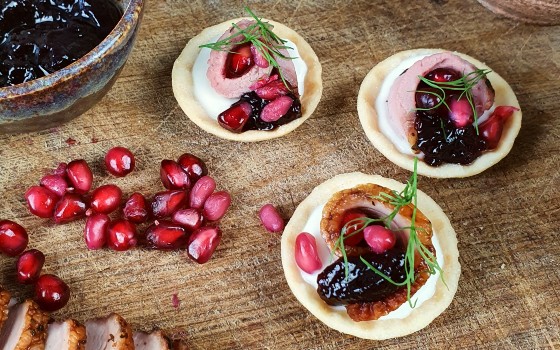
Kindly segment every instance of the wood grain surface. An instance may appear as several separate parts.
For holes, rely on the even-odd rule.
[[[36,133],[0,136],[0,219],[12,219],[24,225],[30,234],[30,245],[47,253],[45,272],[58,274],[70,284],[73,294],[67,307],[53,315],[58,318],[73,317],[82,321],[114,311],[124,316],[137,329],[165,328],[186,339],[192,349],[535,349],[560,349],[560,170],[560,27],[538,27],[496,17],[473,0],[371,1],[248,1],[257,14],[282,22],[299,32],[312,45],[323,65],[324,95],[314,115],[294,132],[282,138],[250,145],[222,140],[198,129],[177,105],[171,90],[171,66],[188,40],[206,27],[243,14],[240,1],[149,0],[136,46],[120,78],[106,97],[96,107],[77,119],[58,128]],[[293,297],[283,276],[280,258],[280,236],[269,234],[261,227],[255,212],[265,203],[276,203],[286,220],[315,186],[337,174],[352,171],[374,173],[404,181],[410,174],[392,164],[373,148],[362,131],[356,111],[356,96],[362,79],[377,62],[403,49],[434,47],[460,51],[484,61],[512,84],[523,110],[523,126],[511,153],[502,162],[480,175],[465,179],[434,180],[421,176],[418,187],[436,200],[448,215],[458,235],[462,274],[453,304],[425,330],[403,338],[379,342],[361,340],[331,330],[312,317]],[[136,250],[127,252],[88,251],[82,239],[83,221],[58,226],[29,215],[22,194],[56,163],[82,157],[92,164],[96,185],[117,183],[127,195],[137,190],[150,195],[160,190],[159,163],[164,158],[174,159],[187,150],[205,159],[220,188],[231,192],[234,206],[222,222],[223,240],[210,263],[201,266],[190,261],[181,253]],[[101,163],[105,151],[116,145],[128,146],[137,155],[137,171],[119,180],[106,174]],[[14,259],[1,256],[0,261],[0,283],[20,298],[31,296],[31,289],[14,283]],[[172,294],[178,293],[180,308],[172,307]]]

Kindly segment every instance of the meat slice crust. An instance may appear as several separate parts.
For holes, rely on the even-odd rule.
[[[111,313],[107,317],[88,320],[85,324],[87,339],[85,350],[135,350],[132,335],[132,330],[125,320],[119,315],[115,313]]]
[[[9,309],[8,317],[0,333],[0,349],[5,350],[44,350],[47,330],[47,324],[49,319],[49,315],[40,309],[38,305],[33,300],[26,300],[24,303],[12,305]]]

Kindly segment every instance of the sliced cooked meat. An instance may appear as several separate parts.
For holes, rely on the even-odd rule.
[[[1,330],[3,324],[6,320],[8,317],[8,311],[10,300],[11,297],[9,292],[0,287],[0,328]]]
[[[188,346],[187,345],[184,341],[180,340],[174,340],[173,342],[172,349],[175,350],[188,350]]]
[[[115,313],[112,313],[104,318],[99,318],[86,321],[85,326],[86,326],[87,342],[84,350],[134,350],[134,346],[131,328],[121,316]]]
[[[45,345],[47,323],[49,319],[48,314],[39,309],[39,307],[33,300],[27,300],[24,302],[10,307],[8,317],[0,333],[0,349],[5,350],[43,350]]]
[[[46,343],[45,350],[84,350],[86,342],[86,330],[84,326],[75,320],[67,320],[65,321],[52,323],[48,325],[47,339]]]
[[[136,332],[133,334],[134,344],[136,350],[170,350],[172,349],[168,338],[164,334],[161,330],[157,330],[150,333],[140,332]]]

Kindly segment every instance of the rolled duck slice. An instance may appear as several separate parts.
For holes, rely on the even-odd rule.
[[[132,330],[125,320],[119,315],[115,313],[112,313],[106,317],[89,320],[85,322],[87,342],[84,350],[134,350],[134,344],[132,336]]]
[[[27,300],[24,302],[10,307],[8,317],[0,333],[0,349],[5,350],[44,350],[45,344],[47,325],[49,318],[48,314],[39,309],[39,307],[33,300]]]
[[[260,79],[269,75],[273,67],[261,68],[255,64],[246,72],[242,76],[235,78],[230,78],[226,77],[225,69],[229,53],[245,36],[239,35],[231,39],[231,46],[223,48],[223,51],[212,50],[208,62],[208,66],[207,77],[211,85],[216,92],[228,98],[237,98],[247,92],[251,91],[250,86]],[[294,64],[291,60],[284,60],[279,57],[275,57],[281,72],[284,77],[297,92],[297,77]],[[256,22],[245,19],[240,21],[236,25],[241,29],[245,29]],[[239,29],[232,27],[222,35],[217,41],[219,41],[229,37]],[[289,51],[282,49],[280,51],[285,57],[290,57]]]
[[[391,127],[399,134],[405,135],[411,146],[416,145],[417,137],[414,125],[416,116],[416,107],[415,92],[420,82],[419,76],[423,77],[433,70],[440,68],[446,68],[454,70],[465,76],[477,70],[475,66],[469,62],[450,52],[443,52],[428,56],[416,62],[396,79],[390,90],[388,100],[388,107]],[[493,105],[495,93],[487,79],[480,79],[472,89],[473,100],[477,114],[480,116]]]
[[[67,320],[63,322],[55,322],[48,325],[47,338],[45,348],[45,350],[84,350],[86,342],[86,330],[84,326],[75,320]]]
[[[0,328],[1,330],[2,326],[8,317],[8,312],[10,301],[11,296],[9,292],[0,287]]]

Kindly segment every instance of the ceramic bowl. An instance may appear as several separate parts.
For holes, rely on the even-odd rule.
[[[560,1],[556,0],[478,0],[481,4],[496,14],[508,17],[520,21],[544,25],[555,25],[560,24]]]
[[[87,111],[105,95],[114,83],[122,69],[132,49],[143,13],[145,0],[115,0],[124,13],[117,25],[103,41],[87,54],[68,66],[46,76],[18,85],[0,88],[0,133],[15,133],[35,131],[55,127],[80,115]]]

